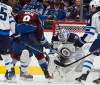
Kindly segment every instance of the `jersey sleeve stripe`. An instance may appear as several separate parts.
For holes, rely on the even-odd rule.
[[[95,33],[91,32],[85,32],[85,34],[95,35]]]

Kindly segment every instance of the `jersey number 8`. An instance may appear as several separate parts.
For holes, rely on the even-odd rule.
[[[25,15],[23,18],[24,23],[25,22],[29,22],[31,18],[30,17],[29,15]]]

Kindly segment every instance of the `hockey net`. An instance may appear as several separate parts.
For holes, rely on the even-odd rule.
[[[53,31],[53,34],[54,36],[57,31],[58,33],[58,30],[62,29],[66,29],[67,31],[72,32],[79,34],[81,33],[81,34],[85,32],[85,29],[84,29],[86,25],[86,23],[85,22],[81,22],[69,21],[57,21],[53,23],[52,27]]]

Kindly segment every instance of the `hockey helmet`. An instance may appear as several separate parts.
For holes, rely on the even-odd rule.
[[[65,29],[60,29],[58,33],[58,38],[61,42],[65,42],[65,44],[68,39],[68,36],[69,32]]]
[[[100,0],[92,0],[89,5],[91,8],[94,7],[100,7]]]

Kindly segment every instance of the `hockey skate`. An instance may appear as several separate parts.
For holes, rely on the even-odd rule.
[[[42,70],[43,70],[45,78],[48,79],[53,79],[53,75],[52,77],[49,72],[47,72],[49,71],[43,68]]]
[[[20,74],[20,78],[23,80],[33,80],[33,76],[27,73],[28,72],[22,72],[21,70]]]
[[[100,84],[100,76],[99,78],[93,81],[93,83]]]
[[[79,82],[84,81],[86,81],[87,77],[89,73],[88,71],[86,74],[83,74],[79,77],[75,79],[75,80]]]
[[[15,82],[15,71],[13,67],[11,70],[11,71],[8,72],[8,70],[6,71],[5,76],[7,82]]]

